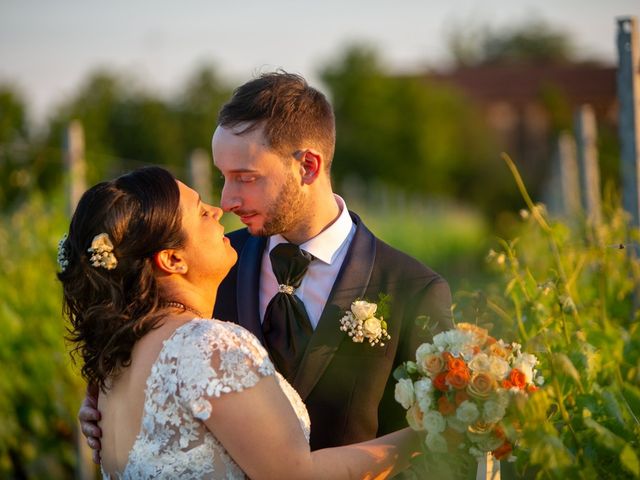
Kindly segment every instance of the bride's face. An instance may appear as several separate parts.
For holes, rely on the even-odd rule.
[[[224,228],[219,221],[222,215],[221,209],[202,202],[199,194],[178,180],[180,192],[180,204],[182,216],[182,226],[187,238],[184,250],[185,259],[189,269],[189,273],[193,276],[203,275],[203,280],[220,279],[224,278],[237,259],[237,254],[230,244],[229,240],[224,235]]]

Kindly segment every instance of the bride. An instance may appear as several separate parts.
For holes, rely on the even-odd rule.
[[[111,181],[96,185],[83,194],[71,221],[68,236],[61,241],[58,255],[64,302],[74,354],[81,358],[84,379],[100,388],[99,403],[102,433],[101,466],[104,478],[237,478],[296,479],[387,478],[408,466],[409,457],[418,451],[419,438],[408,428],[368,442],[309,452],[309,416],[298,394],[275,370],[265,350],[250,332],[234,324],[208,318],[215,302],[217,287],[238,258],[219,222],[222,211],[201,201],[198,194],[159,167],[144,167]]]

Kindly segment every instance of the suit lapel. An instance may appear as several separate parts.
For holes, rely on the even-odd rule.
[[[259,310],[259,289],[261,261],[266,244],[266,238],[249,236],[242,250],[238,260],[237,287],[236,297],[238,317],[238,323],[253,333],[264,345],[264,340],[260,321]]]
[[[353,301],[364,296],[372,273],[376,250],[375,244],[376,240],[372,233],[366,228],[357,215],[350,213],[356,225],[355,234],[325,306],[316,329],[311,339],[294,380],[293,385],[304,400],[310,393],[332,359],[346,334],[339,329],[339,321]]]

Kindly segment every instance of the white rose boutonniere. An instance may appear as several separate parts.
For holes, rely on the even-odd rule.
[[[375,316],[379,309],[379,305],[362,300],[357,300],[352,303],[350,308],[340,320],[341,330],[348,333],[354,343],[362,343],[366,339],[371,346],[379,345],[384,346],[384,340],[388,340],[391,338],[387,331],[387,325],[382,315]],[[381,294],[379,303],[386,302],[387,298]]]

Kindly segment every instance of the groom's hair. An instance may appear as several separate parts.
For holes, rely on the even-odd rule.
[[[236,134],[241,135],[263,126],[265,137],[271,149],[287,158],[295,154],[296,150],[311,146],[318,149],[323,154],[327,171],[329,171],[335,148],[335,119],[331,105],[322,93],[309,85],[303,77],[282,71],[263,74],[237,88],[229,102],[224,105],[219,113],[218,124],[225,128],[241,128]]]

